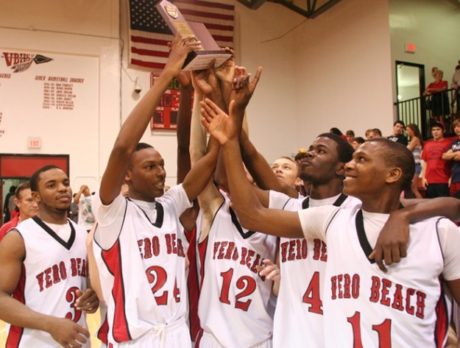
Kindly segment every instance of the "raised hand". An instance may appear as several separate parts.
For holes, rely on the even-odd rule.
[[[228,52],[232,54],[232,56],[220,66],[216,69],[216,74],[221,81],[229,83],[231,85],[234,75],[235,62],[233,52],[234,51],[230,48],[226,47],[225,50]]]
[[[163,71],[169,71],[176,77],[180,72],[184,62],[189,52],[199,50],[202,48],[200,42],[195,37],[181,38],[178,36],[176,36],[171,44],[171,50],[169,56],[168,61]]]
[[[238,129],[236,124],[236,120],[230,117],[223,111],[213,102],[207,98],[201,102],[202,124],[207,129],[210,134],[218,140],[221,145],[223,145],[231,139],[238,137]],[[232,110],[235,101],[230,101],[230,110]]]
[[[233,89],[231,95],[231,99],[235,101],[235,108],[241,110],[245,109],[249,102],[256,88],[261,76],[262,72],[262,67],[258,67],[256,71],[255,75],[251,80],[251,75],[247,73],[246,68],[238,66],[236,66],[233,81]]]
[[[210,63],[210,65],[207,70],[194,71],[192,74],[192,79],[194,88],[204,96],[211,99],[215,102],[220,103],[221,99],[221,94],[220,85],[216,75],[213,67],[214,61]]]
[[[182,71],[178,74],[177,79],[182,87],[180,88],[191,88],[192,86],[192,81],[191,72],[189,71]]]

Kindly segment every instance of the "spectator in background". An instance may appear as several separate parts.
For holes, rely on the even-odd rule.
[[[424,198],[421,194],[418,189],[418,182],[422,167],[421,164],[421,155],[423,144],[422,136],[418,127],[416,124],[407,124],[406,131],[409,138],[409,142],[406,147],[411,151],[414,157],[415,165],[415,173],[411,185],[411,191],[415,198]]]
[[[38,212],[38,206],[37,202],[33,199],[29,181],[20,184],[17,188],[13,197],[14,202],[19,211],[18,215],[13,218],[8,222],[1,226],[0,231],[0,242],[9,230],[15,227],[21,222],[31,217],[36,215]]]
[[[426,89],[424,93],[425,96],[431,96],[431,102],[428,104],[431,110],[431,114],[432,122],[442,123],[444,130],[446,126],[445,116],[450,114],[450,109],[448,97],[447,93],[443,92],[448,89],[448,82],[443,80],[443,71],[438,69],[434,74],[435,81],[429,84]]]
[[[9,189],[8,194],[6,195],[3,207],[3,221],[4,223],[8,222],[11,219],[11,215],[15,208],[14,201],[14,197],[17,186],[11,186]]]
[[[78,203],[75,202],[75,198],[77,194],[78,193],[74,193],[72,197],[72,202],[69,209],[68,217],[73,221],[76,223],[78,223]]]
[[[368,135],[367,140],[378,138],[382,138],[382,133],[380,129],[378,128],[373,128],[369,134]]]
[[[92,208],[92,198],[90,190],[87,185],[81,185],[79,192],[75,195],[74,201],[78,206],[78,224],[83,227],[89,232],[91,229],[95,221],[95,219]]]
[[[351,144],[354,138],[355,138],[355,134],[353,130],[347,130],[346,133],[346,138],[347,142]]]
[[[434,80],[435,76],[436,72],[440,69],[437,67],[432,67],[431,72],[431,74]]]
[[[455,134],[456,134],[457,138],[452,144],[450,149],[441,156],[445,160],[450,161],[452,167],[450,184],[449,188],[451,196],[455,197],[456,193],[460,192],[460,119],[455,119],[453,122],[453,126]]]
[[[373,130],[374,129],[367,129],[365,132],[365,139],[367,140],[371,139],[369,138]]]
[[[460,89],[459,91],[460,83],[460,59],[455,69],[455,72],[452,78],[452,85],[451,85],[454,89],[452,97],[452,105],[453,105],[455,101],[456,105],[456,111],[455,115],[460,116]]]
[[[393,123],[393,133],[392,135],[387,137],[387,139],[391,140],[391,141],[400,143],[405,146],[409,145],[408,144],[408,140],[406,136],[404,135],[405,125],[403,121],[399,120],[398,120]]]
[[[355,151],[358,147],[359,147],[359,145],[363,144],[365,141],[365,139],[361,137],[354,137],[351,143],[351,145]]]
[[[434,123],[431,127],[431,131],[433,139],[426,142],[423,149],[421,158],[422,160],[422,171],[421,175],[423,184],[427,189],[426,198],[445,197],[449,196],[449,190],[448,183],[450,176],[450,166],[448,162],[442,159],[442,155],[450,148],[452,142],[444,137],[444,126],[440,123]]]

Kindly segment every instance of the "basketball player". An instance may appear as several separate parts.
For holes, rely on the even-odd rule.
[[[275,313],[273,338],[275,347],[298,347],[302,346],[319,347],[324,346],[324,336],[320,334],[323,324],[323,309],[320,304],[324,288],[324,280],[327,257],[327,245],[319,239],[289,238],[281,238],[279,250],[278,261],[280,268],[280,285]],[[352,197],[342,194],[345,163],[352,159],[353,150],[351,146],[339,136],[331,133],[325,133],[318,136],[309,148],[307,155],[300,163],[301,173],[301,179],[310,183],[310,196],[299,199],[294,199],[284,194],[274,191],[269,192],[269,208],[297,211],[311,207],[326,205],[349,207],[360,205],[360,201]],[[261,271],[261,275],[266,275],[270,268]]]
[[[456,302],[460,303],[460,256],[457,251],[460,246],[460,235],[456,226],[445,218],[431,218],[410,226],[410,241],[407,257],[384,274],[369,258],[378,235],[389,214],[400,207],[399,198],[402,188],[409,187],[414,170],[413,157],[405,147],[384,139],[375,139],[360,146],[345,168],[344,192],[362,200],[362,208],[343,209],[327,206],[303,210],[298,213],[267,209],[262,206],[244,179],[238,141],[238,118],[227,117],[208,102],[204,123],[223,146],[223,152],[234,205],[246,227],[259,229],[271,234],[287,237],[319,238],[328,242],[328,256],[324,304],[324,330],[326,347],[349,346],[359,347],[380,346],[414,346],[433,347],[444,338],[445,332],[435,332],[436,320],[447,319],[436,317],[435,306],[441,295],[440,275],[444,276]],[[318,300],[315,306],[322,306]]]
[[[11,229],[17,226],[17,224],[31,217],[36,215],[38,211],[38,206],[35,200],[33,199],[31,190],[30,189],[30,182],[25,182],[20,184],[17,188],[15,192],[14,202],[16,206],[19,210],[19,214],[15,217],[3,225],[0,229],[0,242],[6,233]]]
[[[98,304],[97,298],[92,290],[86,288],[87,270],[85,245],[86,231],[66,217],[72,199],[72,195],[68,177],[62,170],[54,166],[45,166],[31,176],[31,190],[39,208],[38,215],[24,221],[6,235],[0,244],[0,318],[10,324],[6,347],[55,347],[57,343],[65,347],[84,347],[89,334],[86,328],[85,315],[83,311],[93,312],[97,310]]]
[[[98,225],[95,231],[93,243],[102,289],[108,312],[106,325],[108,342],[112,347],[190,347],[191,343],[187,320],[186,266],[183,229],[180,225],[179,218],[183,211],[191,206],[191,202],[202,190],[214,169],[218,147],[211,144],[208,153],[186,176],[182,184],[174,187],[164,193],[165,174],[164,161],[159,152],[149,145],[139,142],[163,93],[173,78],[178,75],[187,55],[191,50],[200,48],[199,42],[193,39],[176,39],[173,43],[167,64],[152,87],[136,106],[124,123],[116,140],[102,179],[99,193],[94,200],[94,209]],[[129,186],[128,200],[119,193],[123,181]]]
[[[199,196],[200,211],[197,222],[199,259],[198,264],[201,285],[198,309],[202,333],[199,339],[199,347],[271,347],[273,303],[271,301],[271,292],[272,282],[266,281],[258,275],[258,269],[264,258],[274,259],[276,247],[276,238],[242,228],[235,213],[231,207],[231,201],[225,189],[225,180],[216,175],[220,190],[212,181]],[[225,100],[226,98],[218,95],[221,91],[220,87],[215,85],[216,77],[212,70],[194,75],[194,82],[196,89],[194,111],[192,118],[191,158],[193,163],[199,159],[205,148],[206,136],[201,130],[198,105],[203,94],[210,96],[215,100]],[[260,69],[248,88],[247,94],[252,94],[260,77]],[[235,72],[236,77],[243,73],[237,66]],[[239,94],[234,94],[234,98],[244,103]]]

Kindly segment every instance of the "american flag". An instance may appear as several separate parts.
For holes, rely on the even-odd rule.
[[[129,57],[130,67],[146,68],[150,70],[158,71],[162,69],[167,61],[169,50],[168,44],[172,39],[172,34],[171,32],[154,6],[154,0],[129,0],[130,18],[130,30],[129,34],[130,38]],[[233,47],[234,15],[234,5],[224,0],[214,0],[210,1],[196,0],[176,0],[172,2],[177,6],[185,18],[190,21],[199,22],[203,23],[211,33],[218,44],[222,47]]]

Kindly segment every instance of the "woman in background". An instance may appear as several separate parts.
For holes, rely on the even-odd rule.
[[[418,189],[418,179],[421,172],[421,154],[423,143],[422,136],[418,127],[416,124],[408,124],[406,127],[406,132],[409,138],[409,142],[407,147],[413,154],[415,162],[415,171],[413,179],[411,185],[411,190],[415,198],[424,198],[421,194]]]

